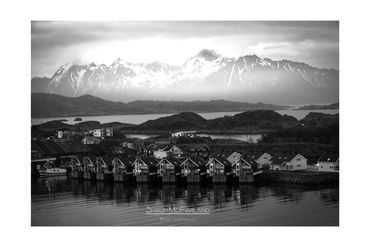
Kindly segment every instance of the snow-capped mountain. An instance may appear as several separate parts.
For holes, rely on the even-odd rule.
[[[77,65],[68,63],[60,67],[51,78],[32,78],[32,91],[54,93],[67,96],[79,96],[85,94],[90,94],[113,100],[158,99],[186,99],[223,98],[237,100],[260,100],[272,102],[284,102],[283,98],[296,99],[305,103],[315,101],[325,102],[338,100],[339,94],[339,71],[332,69],[319,69],[306,64],[287,60],[275,61],[268,58],[261,58],[255,55],[248,55],[237,58],[230,58],[224,57],[211,50],[203,50],[196,55],[186,60],[182,66],[173,66],[159,62],[147,63],[132,63],[119,58],[110,65],[97,65],[93,63],[85,65]]]

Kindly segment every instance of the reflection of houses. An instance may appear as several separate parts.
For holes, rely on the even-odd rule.
[[[197,183],[201,182],[201,176],[202,174],[206,175],[206,164],[207,162],[202,159],[194,157],[190,157],[184,160],[181,164],[181,173],[186,179],[187,183]]]
[[[101,140],[99,138],[92,136],[86,136],[82,139],[82,143],[86,145],[95,144],[99,144]]]
[[[258,169],[262,169],[266,167],[268,170],[270,163],[270,161],[272,157],[271,155],[267,153],[262,153],[264,154],[255,154],[247,155],[256,161],[258,165]]]
[[[179,173],[179,171],[181,163],[178,159],[172,158],[164,158],[160,160],[157,165],[160,178],[162,179],[162,183],[172,183],[176,182],[176,173]]]
[[[331,154],[325,153],[327,154],[323,154],[319,159],[316,165],[316,167],[318,171],[329,172],[339,172],[339,155],[337,154]]]
[[[150,176],[154,177],[155,176],[157,175],[157,168],[156,166],[158,162],[156,159],[149,157],[137,157],[134,162],[133,165],[134,169],[133,171],[136,178],[136,182],[142,183],[143,182],[149,182],[150,180]]]
[[[233,163],[232,164],[232,172],[234,176],[236,176],[237,179],[239,183],[253,182],[253,171],[257,169],[257,163],[255,160],[248,156],[245,155],[240,157]]]
[[[226,159],[222,157],[218,157],[216,158],[210,158],[206,165],[207,171],[207,175],[212,178],[212,183],[226,182],[226,174],[230,172],[231,170],[231,166],[230,162]]]
[[[307,169],[307,159],[298,153],[297,155],[274,155],[271,160],[270,167],[271,170],[303,170]]]
[[[196,131],[181,131],[177,132],[171,133],[171,137],[177,137],[175,138],[182,137],[195,137],[196,135]]]

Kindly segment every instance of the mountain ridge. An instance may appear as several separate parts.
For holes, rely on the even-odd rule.
[[[267,101],[280,103],[285,100],[300,101],[304,103],[330,101],[338,101],[339,93],[339,71],[332,69],[319,69],[305,63],[291,61],[286,59],[278,60],[273,60],[269,58],[261,58],[256,55],[246,55],[235,58],[224,57],[211,50],[205,49],[187,60],[180,66],[174,66],[156,61],[152,63],[132,63],[118,58],[110,65],[92,63],[81,65],[68,63],[59,67],[51,78],[41,78],[35,77],[31,80],[32,92],[54,93],[66,96],[79,96],[85,94],[90,94],[112,100],[125,100],[130,101],[138,99],[182,100],[209,99],[219,95],[222,99],[242,101],[246,98],[256,101]],[[288,93],[292,95],[288,100],[284,96]]]
[[[260,102],[256,103],[238,102],[222,100],[200,101],[192,101],[188,102],[182,101],[155,101],[151,100],[141,101],[135,101],[127,103],[119,102],[114,102],[90,95],[84,95],[77,97],[68,97],[54,94],[36,93],[32,93],[31,98],[31,118],[46,117],[88,116],[103,115],[147,114],[162,113],[175,113],[187,111],[194,112],[220,112],[233,111],[260,110],[264,109],[279,110],[291,108],[289,106],[266,104]]]

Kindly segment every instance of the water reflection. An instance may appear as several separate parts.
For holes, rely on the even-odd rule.
[[[33,180],[31,185],[32,203],[32,223],[38,225],[47,225],[51,222],[57,221],[54,225],[62,224],[58,216],[59,211],[64,216],[77,217],[86,216],[86,225],[102,225],[102,220],[95,220],[99,214],[104,215],[104,225],[124,225],[128,222],[139,225],[143,225],[150,219],[145,216],[145,210],[148,205],[159,207],[180,206],[195,207],[209,207],[214,218],[200,217],[195,224],[204,225],[220,224],[224,222],[232,225],[289,224],[293,222],[305,224],[315,224],[315,219],[320,223],[337,225],[339,216],[339,188],[315,187],[287,185],[241,185],[234,187],[227,184],[207,186],[197,184],[184,186],[180,186],[168,184],[159,186],[144,184],[134,186],[120,183],[110,183],[72,180],[66,177],[58,178],[44,178]],[[259,220],[255,222],[250,220],[252,216]],[[300,217],[301,212],[305,212],[305,217]],[[63,224],[68,224],[68,220],[64,219]],[[89,215],[90,209],[92,214],[98,214],[93,216]],[[48,204],[53,205],[53,212]],[[79,224],[84,225],[83,218]],[[279,219],[273,222],[270,218]],[[60,206],[59,210],[55,211]]]

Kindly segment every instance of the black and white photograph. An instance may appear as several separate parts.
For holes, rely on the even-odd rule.
[[[125,21],[103,22],[31,21],[32,70],[31,89],[31,215],[31,226],[179,226],[338,226],[339,222],[339,21]]]
[[[370,168],[367,158],[370,137],[369,92],[369,15],[365,1],[342,2],[331,0],[294,1],[206,0],[137,0],[133,1],[119,0],[47,0],[16,0],[4,2],[0,8],[1,130],[1,246],[51,246],[55,247],[84,246],[88,247],[117,246],[225,247],[238,246],[298,247],[370,245],[366,228],[370,221],[368,187]]]

